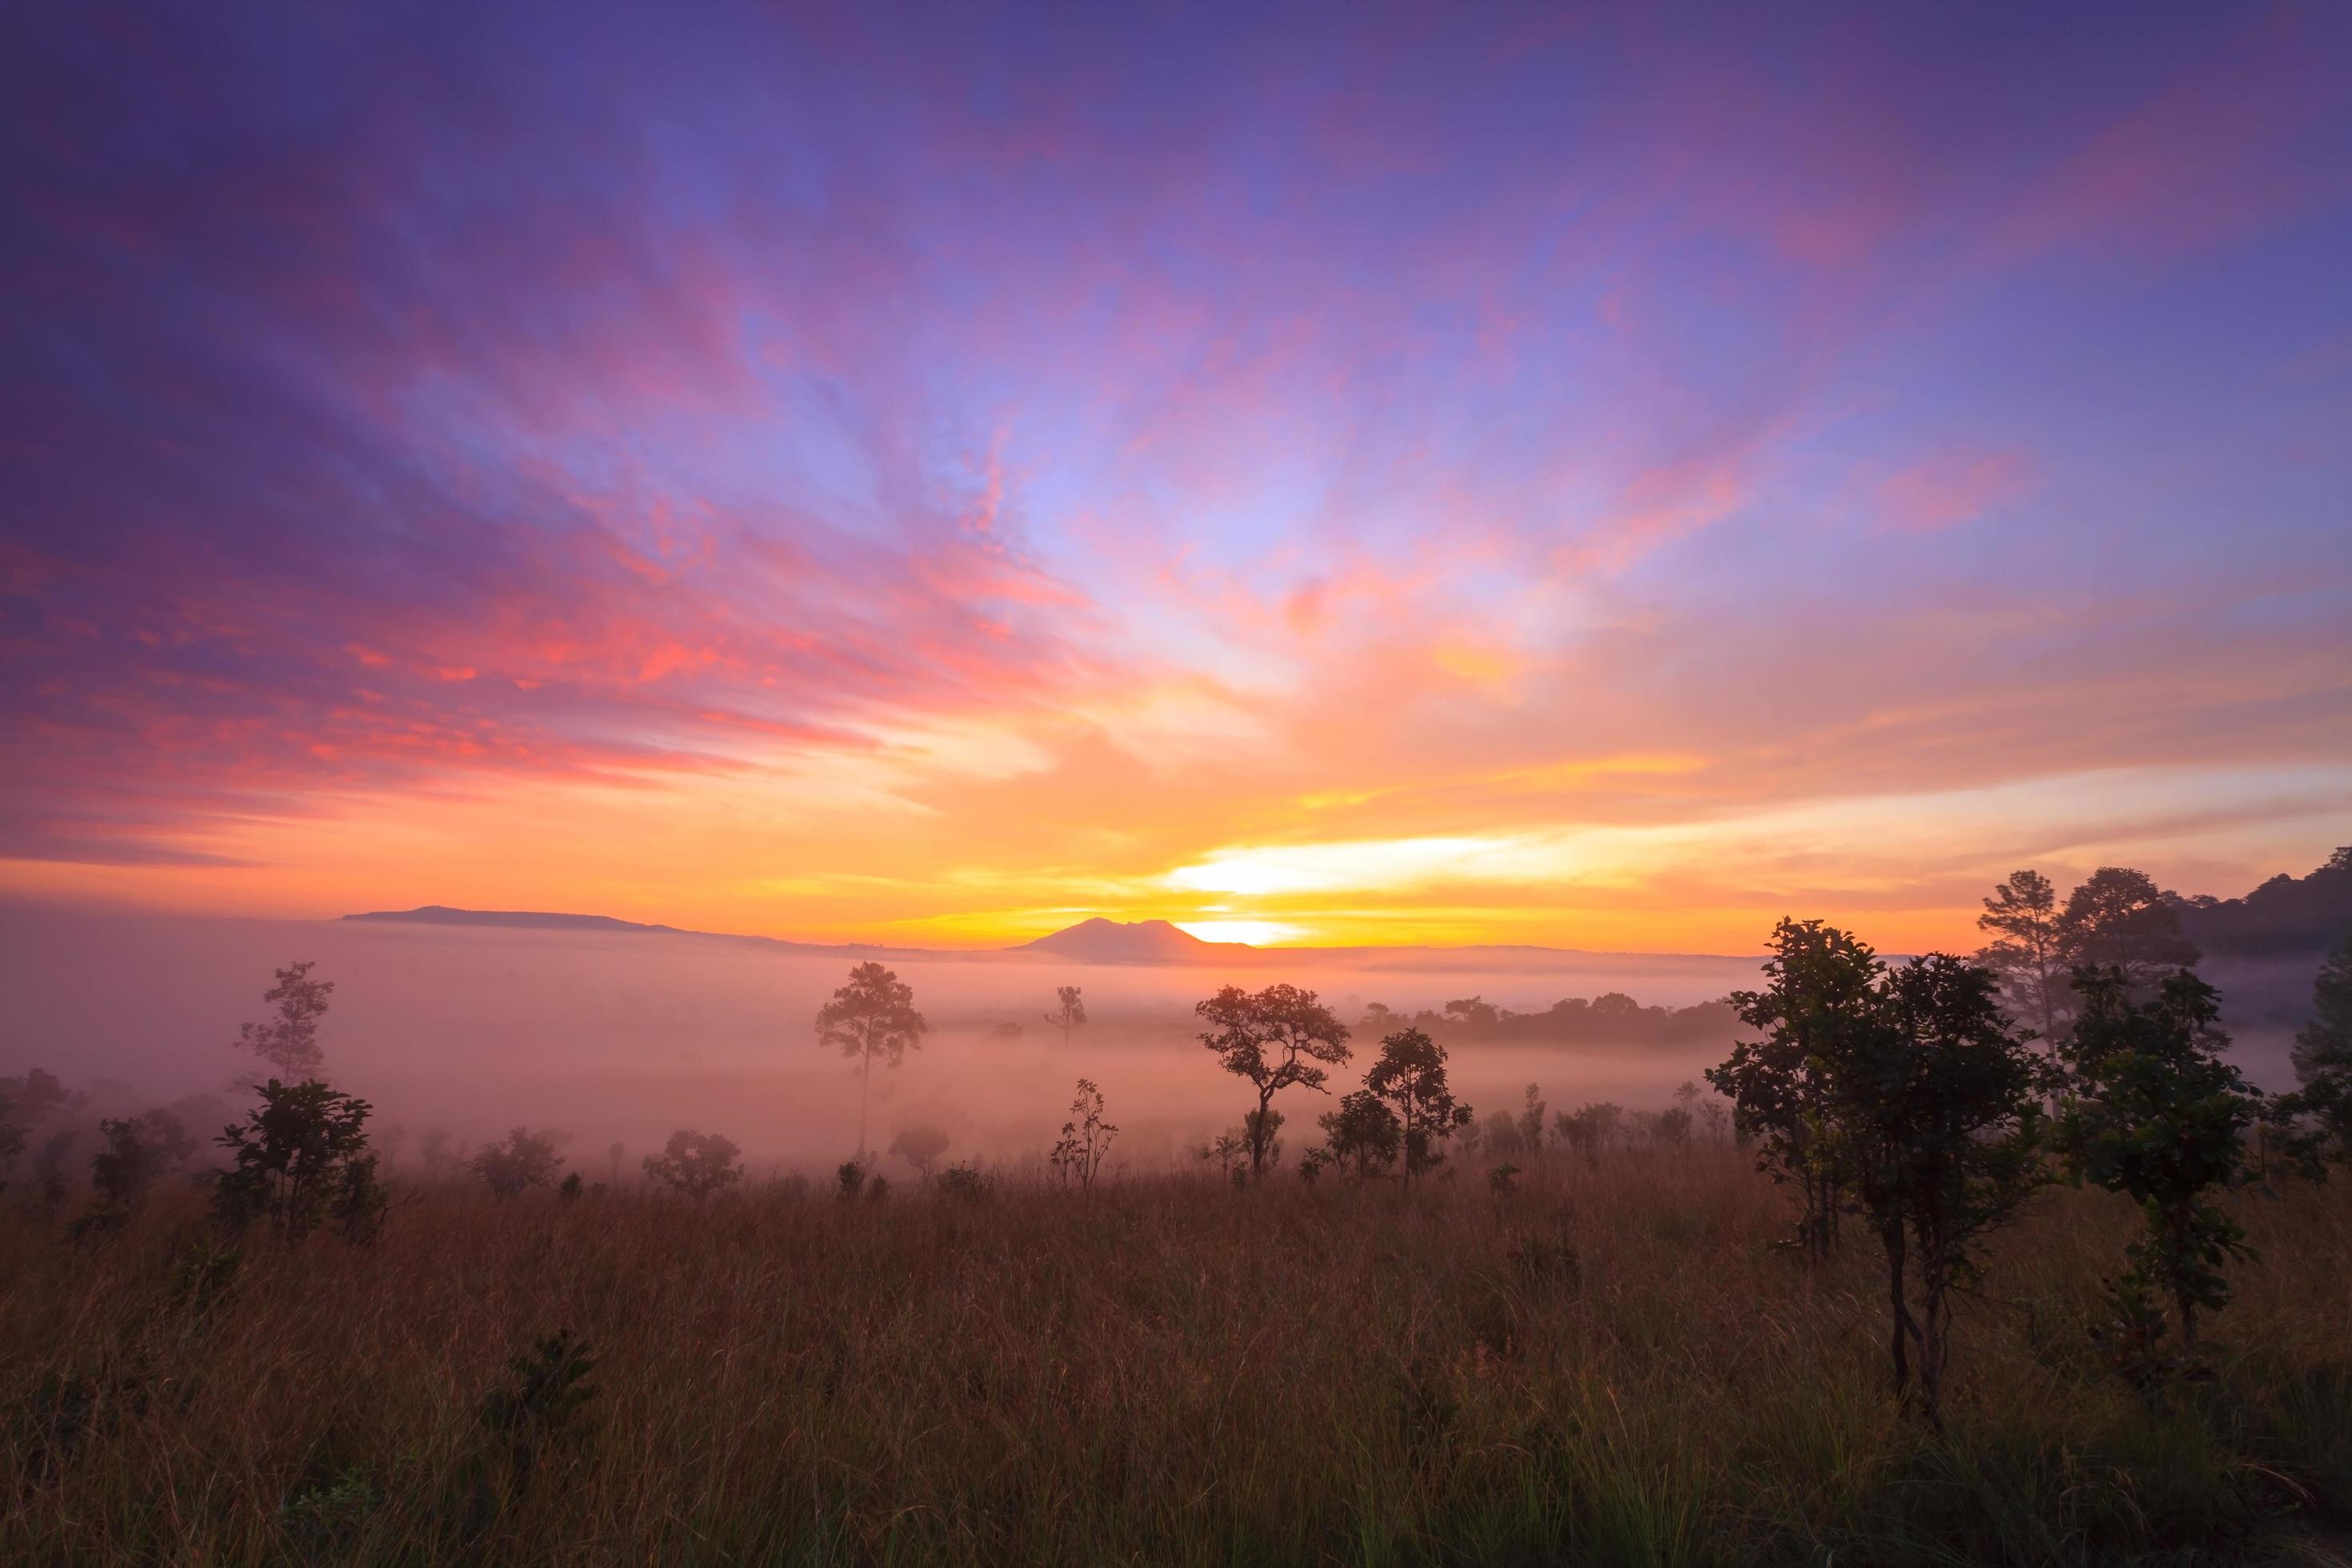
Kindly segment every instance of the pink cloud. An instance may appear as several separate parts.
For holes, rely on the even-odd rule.
[[[1878,526],[1905,532],[1932,532],[1971,521],[2027,492],[2032,470],[2024,455],[2012,449],[1941,454],[1924,459],[1888,476],[1877,485],[1874,499]]]

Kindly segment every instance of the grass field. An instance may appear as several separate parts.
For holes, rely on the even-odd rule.
[[[205,1263],[197,1194],[161,1193],[128,1231],[92,1245],[22,1213],[0,1218],[0,1560],[11,1563],[1825,1563],[2322,1562],[2352,1510],[2352,1183],[2242,1201],[2263,1261],[2239,1268],[2217,1376],[2153,1411],[2101,1371],[2086,1332],[2101,1276],[2117,1269],[2135,1216],[2103,1194],[2057,1190],[1999,1244],[1985,1300],[1964,1308],[1948,1439],[1925,1436],[1886,1397],[1881,1287],[1866,1241],[1813,1275],[1769,1245],[1787,1226],[1783,1196],[1727,1149],[1540,1168],[1500,1199],[1472,1172],[1418,1191],[1137,1177],[1078,1198],[1006,1183],[976,1201],[901,1186],[873,1201],[771,1186],[694,1205],[638,1189],[499,1204],[473,1186],[422,1189],[370,1248],[320,1237],[291,1254],[248,1243],[236,1270]],[[568,1328],[586,1342],[592,1395],[547,1432],[493,1430],[484,1408],[538,1337]]]

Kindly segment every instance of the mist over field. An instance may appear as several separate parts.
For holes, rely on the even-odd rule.
[[[625,1144],[623,1176],[677,1127],[721,1131],[740,1142],[754,1170],[825,1171],[855,1151],[858,1079],[853,1064],[814,1044],[811,1019],[856,956],[807,954],[770,943],[722,937],[335,921],[226,920],[14,906],[0,908],[0,1073],[45,1066],[121,1111],[224,1089],[253,1063],[231,1046],[280,964],[307,958],[337,987],[320,1034],[331,1079],[376,1105],[378,1122],[478,1142],[519,1123],[571,1133],[570,1162],[593,1178],[608,1175],[608,1145]],[[875,1071],[872,1146],[917,1121],[950,1132],[951,1157],[1024,1163],[1051,1143],[1077,1077],[1097,1081],[1123,1133],[1114,1168],[1160,1169],[1240,1119],[1248,1093],[1198,1045],[1192,1005],[1226,983],[1255,988],[1280,980],[1314,989],[1352,1026],[1374,1002],[1408,1013],[1473,995],[1516,1012],[1539,1012],[1560,998],[1622,992],[1646,1005],[1689,1006],[1756,982],[1758,962],[1731,956],[1412,952],[1402,959],[1300,953],[1297,964],[1092,964],[1016,952],[888,959],[914,992],[931,1030],[898,1071]],[[1517,1109],[1531,1081],[1558,1110],[1591,1099],[1653,1110],[1726,1054],[1728,1027],[1692,1041],[1465,1042],[1454,1047],[1454,1081],[1472,1107]],[[2308,964],[2207,966],[2235,1006],[2241,1060],[2256,1082],[2289,1088],[2285,1025],[2263,1016],[2273,994],[2287,1005],[2309,986]],[[1042,1016],[1059,984],[1082,985],[1090,1019],[1067,1046]],[[1294,1089],[1278,1097],[1293,1152],[1313,1141],[1312,1120],[1337,1100]],[[1358,1030],[1355,1060],[1333,1075],[1339,1093],[1355,1085],[1378,1042]]]

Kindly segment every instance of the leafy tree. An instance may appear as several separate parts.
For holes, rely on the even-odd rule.
[[[1525,1152],[1524,1142],[1517,1117],[1507,1110],[1497,1108],[1490,1110],[1479,1125],[1482,1131],[1482,1142],[1486,1154],[1492,1159],[1510,1160]]]
[[[557,1150],[557,1137],[551,1131],[533,1132],[524,1126],[516,1126],[504,1140],[492,1140],[476,1153],[469,1164],[500,1200],[510,1200],[533,1186],[551,1186],[564,1161]]]
[[[1761,1039],[1736,1044],[1729,1058],[1705,1076],[1734,1106],[1735,1124],[1759,1140],[1759,1164],[1776,1183],[1796,1183],[1802,1200],[1798,1242],[1807,1259],[1819,1262],[1832,1249],[1850,1172],[1831,1110],[1831,1064],[1852,1047],[1851,1036],[1878,1027],[1876,986],[1883,968],[1869,945],[1822,921],[1783,920],[1774,928],[1764,990],[1737,992],[1729,998],[1741,1022],[1765,1032]]]
[[[1081,1079],[1060,1137],[1048,1156],[1066,1189],[1074,1179],[1082,1191],[1090,1195],[1092,1184],[1119,1129],[1107,1121],[1104,1097],[1094,1081]]]
[[[1279,1125],[1279,1116],[1269,1118],[1273,1095],[1294,1085],[1327,1094],[1328,1067],[1349,1060],[1349,1031],[1311,992],[1278,983],[1253,994],[1229,984],[1196,1005],[1196,1012],[1210,1026],[1198,1037],[1205,1047],[1218,1054],[1225,1070],[1249,1079],[1256,1089],[1256,1109],[1244,1121],[1253,1177],[1262,1177],[1268,1163],[1273,1128]]]
[[[1555,1119],[1555,1132],[1590,1161],[1595,1160],[1616,1138],[1624,1115],[1622,1108],[1613,1102],[1589,1102],[1573,1112],[1560,1112]]]
[[[1654,1142],[1663,1147],[1679,1149],[1688,1147],[1693,1125],[1693,1114],[1685,1108],[1677,1106],[1656,1112],[1650,1125],[1651,1137]]]
[[[1082,988],[1075,984],[1056,987],[1057,1007],[1045,1016],[1045,1021],[1061,1030],[1066,1049],[1073,1030],[1087,1023],[1087,1016],[1082,999]]]
[[[1954,1289],[1976,1279],[1983,1238],[2011,1217],[2047,1180],[2041,1152],[2040,1092],[2045,1069],[2002,1015],[1994,972],[1948,955],[1929,954],[1897,967],[1882,983],[1879,1026],[1843,1029],[1830,1073],[1833,1116],[1843,1134],[1859,1207],[1876,1231],[1885,1256],[1891,1321],[1889,1348],[1896,1394],[1939,1430]]]
[[[2072,1088],[2063,1108],[2060,1135],[2078,1178],[2132,1198],[2142,1209],[2145,1234],[2128,1251],[2131,1266],[2112,1288],[2120,1320],[2138,1323],[2133,1337],[2145,1338],[2154,1298],[2168,1298],[2187,1356],[2198,1355],[2199,1314],[2221,1310],[2230,1297],[2225,1264],[2254,1256],[2240,1226],[2212,1199],[2253,1179],[2245,1156],[2245,1135],[2263,1116],[2263,1098],[2223,1057],[2229,1039],[2218,1027],[2219,998],[2213,988],[2185,970],[2166,977],[2154,999],[2136,1000],[2128,971],[2115,966],[2074,971],[2074,984],[2084,1005],[2066,1051]]]
[[[902,1129],[897,1133],[887,1152],[914,1166],[927,1183],[930,1178],[932,1165],[945,1153],[950,1143],[950,1134],[933,1125],[919,1123]]]
[[[290,1245],[301,1242],[350,1179],[349,1172],[357,1162],[369,1161],[365,1123],[373,1107],[316,1080],[289,1085],[272,1078],[258,1087],[260,1101],[242,1124],[231,1124],[215,1142],[230,1152],[233,1165],[215,1177],[214,1212],[236,1229],[264,1219],[276,1237]]]
[[[1342,1175],[1360,1180],[1386,1173],[1396,1160],[1403,1140],[1400,1120],[1378,1094],[1369,1088],[1343,1096],[1336,1108],[1318,1118],[1326,1136],[1324,1146],[1307,1156],[1317,1169],[1325,1161],[1335,1166]]]
[[[895,1070],[909,1048],[918,1048],[929,1025],[914,1007],[912,988],[880,963],[867,962],[854,966],[847,980],[817,1013],[814,1026],[820,1048],[832,1047],[860,1063],[861,1089],[857,1157],[865,1157],[871,1069],[877,1061]]]
[[[662,1154],[645,1158],[642,1168],[649,1174],[697,1201],[742,1180],[739,1144],[723,1135],[681,1129],[672,1133]]]
[[[1978,962],[2000,977],[2012,1005],[2021,1016],[2032,1018],[2053,1051],[2068,987],[2063,951],[2065,935],[2057,907],[2054,883],[2036,870],[2016,870],[1986,899],[1977,924],[1994,937],[1978,954]]]
[[[1541,1155],[1544,1147],[1546,1101],[1542,1097],[1539,1085],[1531,1082],[1525,1089],[1519,1124],[1521,1146],[1530,1157]]]
[[[2059,921],[2062,955],[2070,967],[2120,970],[2128,987],[2143,993],[2152,988],[2166,972],[2194,966],[2200,951],[2183,936],[2179,908],[2144,872],[2123,868],[2100,868],[2071,894]]]
[[[2291,1057],[2301,1089],[2294,1109],[2313,1112],[2333,1140],[2336,1158],[2352,1160],[2352,934],[2347,934],[2322,964],[2313,993],[2313,1017],[2299,1030]]]
[[[29,1134],[51,1116],[74,1110],[86,1101],[86,1096],[67,1091],[59,1079],[47,1071],[37,1068],[14,1077],[0,1078],[0,1187],[4,1187],[26,1147]]]
[[[1383,1037],[1380,1055],[1366,1077],[1365,1091],[1394,1107],[1394,1119],[1401,1131],[1406,1184],[1444,1163],[1445,1156],[1439,1146],[1473,1120],[1471,1109],[1457,1102],[1449,1086],[1446,1050],[1421,1029],[1409,1027]],[[1542,1106],[1529,1088],[1531,1109],[1538,1115]]]
[[[327,1010],[335,983],[310,979],[313,961],[295,962],[275,972],[275,984],[263,997],[277,1009],[276,1016],[260,1023],[249,1022],[242,1026],[237,1047],[257,1056],[286,1081],[315,1080],[323,1068],[323,1053],[317,1041],[319,1021]]]
[[[134,1118],[101,1121],[99,1128],[106,1144],[92,1160],[92,1184],[108,1207],[120,1212],[133,1208],[157,1178],[192,1157],[197,1143],[173,1113],[158,1109]]]

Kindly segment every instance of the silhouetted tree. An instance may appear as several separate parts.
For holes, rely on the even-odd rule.
[[[319,1021],[327,1010],[335,983],[310,979],[314,962],[296,962],[275,972],[275,984],[264,994],[264,1000],[276,1007],[277,1015],[265,1022],[242,1025],[238,1045],[275,1069],[275,1076],[295,1082],[318,1078],[323,1067],[323,1053],[317,1041]]]
[[[898,1130],[887,1152],[913,1165],[926,1183],[929,1180],[933,1164],[945,1153],[950,1143],[950,1134],[933,1125],[919,1123]]]
[[[672,1133],[661,1155],[646,1157],[642,1163],[647,1174],[698,1201],[740,1181],[743,1173],[738,1143],[723,1135],[681,1129]]]
[[[1087,1023],[1087,1016],[1082,999],[1082,988],[1074,984],[1056,987],[1057,1007],[1045,1015],[1045,1020],[1062,1032],[1066,1048],[1069,1045],[1072,1030]]]
[[[155,1180],[193,1155],[197,1143],[172,1112],[158,1108],[135,1118],[103,1120],[98,1125],[105,1145],[92,1159],[92,1184],[107,1206],[119,1212],[132,1209]]]
[[[2052,880],[2036,870],[2017,870],[1983,900],[1984,910],[1977,925],[1995,936],[1978,954],[1978,962],[2000,977],[2018,1016],[2032,1018],[2049,1051],[2054,1051],[2068,989],[2063,928]]]
[[[1307,1158],[1317,1168],[1323,1160],[1334,1165],[1343,1176],[1362,1180],[1384,1173],[1394,1163],[1403,1141],[1399,1119],[1379,1095],[1368,1088],[1343,1096],[1336,1108],[1318,1118],[1326,1138],[1321,1149],[1309,1152]]]
[[[351,1178],[352,1167],[364,1161],[373,1180],[365,1124],[372,1106],[315,1080],[288,1086],[272,1078],[257,1088],[261,1103],[248,1113],[246,1123],[227,1126],[216,1142],[230,1152],[233,1164],[215,1176],[215,1215],[238,1229],[257,1219],[267,1220],[274,1236],[290,1245],[301,1242]]]
[[[472,1157],[471,1167],[501,1200],[512,1199],[532,1186],[551,1186],[564,1162],[557,1149],[557,1137],[551,1131],[533,1132],[526,1127],[516,1126],[505,1139],[488,1142]]]
[[[1590,1161],[1594,1160],[1615,1140],[1623,1119],[1623,1110],[1614,1102],[1587,1102],[1573,1112],[1563,1112],[1555,1118],[1555,1132]]]
[[[2298,1032],[2291,1058],[2301,1087],[2295,1109],[2314,1115],[2329,1136],[2337,1160],[2352,1160],[2352,934],[2347,934],[2323,963],[2314,986],[2312,1017]]]
[[[2142,1209],[2145,1234],[2128,1251],[2131,1266],[2110,1288],[2123,1339],[2143,1342],[2129,1359],[2145,1366],[2156,1358],[2148,1342],[2162,1331],[2161,1308],[2150,1310],[2151,1299],[2169,1298],[2187,1356],[2198,1354],[2199,1314],[2220,1310],[2230,1297],[2225,1264],[2254,1256],[2242,1229],[2211,1198],[2251,1181],[2244,1136],[2263,1115],[2262,1097],[2223,1057],[2229,1039],[2218,1027],[2219,993],[2185,970],[2164,979],[2154,999],[2137,1000],[2126,970],[2113,967],[2075,970],[2073,982],[2083,1005],[2065,1054],[2072,1082],[2061,1116],[2061,1137],[2078,1178],[2131,1197]]]
[[[1093,1182],[1119,1129],[1107,1121],[1105,1100],[1096,1083],[1081,1078],[1059,1139],[1048,1157],[1066,1188],[1075,1180],[1081,1191],[1090,1195]]]
[[[1663,1148],[1680,1149],[1686,1147],[1690,1140],[1694,1119],[1687,1109],[1677,1106],[1655,1113],[1650,1124],[1652,1141]]]
[[[1196,1012],[1211,1026],[1198,1037],[1205,1047],[1218,1054],[1225,1070],[1251,1080],[1256,1090],[1257,1108],[1244,1121],[1253,1176],[1262,1176],[1267,1164],[1272,1128],[1279,1122],[1267,1117],[1274,1094],[1294,1085],[1327,1094],[1328,1067],[1349,1060],[1348,1030],[1310,991],[1278,983],[1253,994],[1231,984],[1197,1005]]]
[[[1807,1259],[1818,1262],[1835,1244],[1837,1220],[1850,1173],[1831,1110],[1828,1065],[1849,1048],[1848,1035],[1877,1027],[1875,986],[1883,969],[1870,946],[1820,921],[1782,920],[1774,930],[1765,990],[1737,992],[1729,998],[1742,1022],[1765,1032],[1762,1039],[1738,1043],[1724,1065],[1707,1070],[1706,1077],[1734,1106],[1735,1121],[1759,1142],[1759,1164],[1775,1182],[1797,1184],[1802,1199],[1798,1243]]]
[[[5,1187],[33,1131],[52,1116],[74,1111],[86,1100],[86,1096],[68,1092],[52,1073],[36,1067],[18,1076],[0,1078],[0,1187]]]
[[[856,964],[846,982],[816,1014],[815,1029],[820,1047],[834,1047],[860,1063],[861,1087],[857,1157],[865,1159],[871,1068],[877,1059],[894,1070],[909,1048],[918,1048],[928,1026],[922,1015],[914,1009],[912,987],[899,980],[893,971],[876,962]]]
[[[2117,969],[2133,990],[2147,993],[2168,971],[2192,967],[2200,956],[2197,948],[2183,936],[2179,909],[2144,872],[2123,868],[2101,868],[2071,894],[2059,921],[2063,957],[2071,968]]]
[[[1883,981],[1877,1026],[1842,1027],[1832,1038],[1838,1053],[1827,1065],[1832,1116],[1843,1137],[1856,1197],[1880,1239],[1885,1262],[1890,1315],[1889,1348],[1896,1394],[1939,1430],[1954,1289],[1975,1279],[1983,1237],[2011,1218],[2047,1178],[2041,1154],[2040,1092],[2046,1069],[2011,1029],[1998,1003],[1998,978],[1988,968],[1932,953],[1900,965]]]
[[[1434,1169],[1446,1159],[1440,1146],[1473,1120],[1471,1109],[1457,1102],[1448,1082],[1446,1050],[1419,1028],[1405,1028],[1383,1037],[1380,1056],[1366,1076],[1366,1091],[1394,1107],[1395,1120],[1401,1131],[1407,1187],[1420,1174]]]
[[[1545,1116],[1547,1106],[1538,1084],[1529,1083],[1524,1091],[1522,1110],[1519,1117],[1520,1146],[1529,1157],[1539,1157],[1543,1152],[1546,1128]]]

